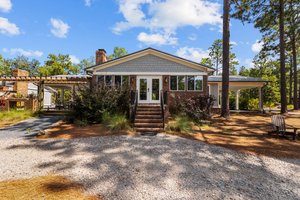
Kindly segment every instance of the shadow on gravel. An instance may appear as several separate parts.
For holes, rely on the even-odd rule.
[[[300,184],[290,177],[292,172],[282,176],[269,170],[278,166],[271,166],[259,157],[251,157],[215,146],[196,141],[176,137],[160,135],[154,137],[140,136],[120,136],[66,140],[30,140],[28,144],[11,146],[7,149],[23,149],[30,148],[40,151],[53,151],[58,161],[37,164],[36,169],[50,169],[70,176],[84,185],[86,190],[93,190],[108,198],[119,199],[157,198],[182,199],[224,199],[228,198],[237,199],[300,199],[299,193]],[[299,170],[299,160],[296,159],[294,169],[289,168],[288,170]],[[136,196],[141,194],[145,196]]]
[[[60,116],[41,116],[41,117],[29,119],[14,125],[5,128],[1,128],[0,131],[0,140],[1,138],[14,137],[18,137],[31,138],[35,136],[40,130],[44,130],[48,128],[56,122],[62,119],[64,117]]]

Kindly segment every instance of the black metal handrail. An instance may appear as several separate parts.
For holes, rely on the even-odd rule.
[[[136,114],[138,103],[138,92],[136,89],[135,91],[131,91],[133,94],[134,92],[134,98],[132,102],[132,120],[131,118],[132,122],[134,122]]]
[[[164,109],[164,102],[165,104],[164,99],[164,92],[165,91],[161,90],[161,94],[160,103],[162,115],[163,125],[163,129],[165,128],[165,124]]]

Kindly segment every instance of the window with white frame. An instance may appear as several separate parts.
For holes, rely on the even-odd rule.
[[[106,76],[105,77],[105,85],[109,87],[113,86],[113,76],[109,75],[108,75]]]
[[[114,77],[114,86],[118,87],[122,87],[130,85],[129,84],[129,76],[125,76],[117,75],[115,76]]]
[[[170,76],[170,90],[177,91],[184,91],[185,89],[186,80],[185,76]]]
[[[100,76],[96,77],[98,78],[97,82],[99,85],[104,84],[104,76]]]
[[[104,76],[102,75],[103,76],[98,76],[98,84],[105,84],[105,85],[110,87],[113,86],[118,87],[122,87],[126,85],[127,87],[129,84],[129,76],[123,75],[125,76],[117,75],[113,76],[109,75]]]
[[[203,76],[187,76],[187,80],[188,90],[191,91],[202,91],[203,89]]]
[[[123,76],[122,77],[122,86],[129,86],[129,76],[125,75]]]

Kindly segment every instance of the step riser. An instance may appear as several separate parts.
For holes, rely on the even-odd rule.
[[[161,123],[157,124],[153,123],[154,124],[135,124],[133,125],[137,128],[163,128],[163,124]]]
[[[161,112],[161,109],[145,109],[137,108],[137,111],[148,112],[153,112],[151,111],[157,112]]]
[[[164,121],[161,119],[135,119],[135,121],[133,122],[138,123],[161,123]]]
[[[161,119],[162,118],[161,115],[136,115],[136,119]]]
[[[162,132],[163,130],[163,128],[136,128],[136,131],[139,132]]]
[[[145,109],[161,109],[161,107],[159,106],[137,106],[138,108]]]
[[[161,112],[148,112],[138,111],[137,110],[136,115],[161,115]]]

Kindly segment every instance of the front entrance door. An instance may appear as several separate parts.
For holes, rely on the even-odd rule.
[[[137,84],[139,100],[139,103],[160,103],[160,92],[162,88],[162,77],[160,76],[138,76],[137,79]]]

